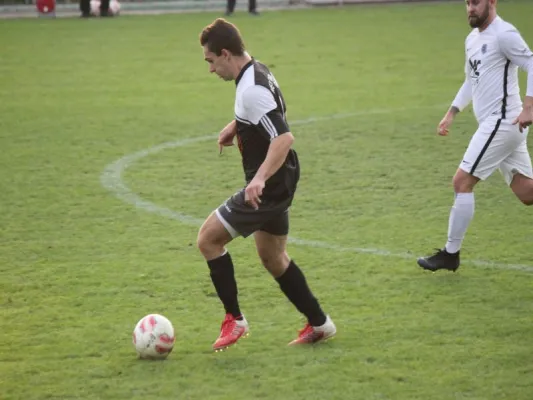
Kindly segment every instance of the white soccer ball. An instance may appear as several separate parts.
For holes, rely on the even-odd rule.
[[[137,324],[133,332],[133,343],[140,358],[145,359],[164,359],[169,355],[173,348],[175,340],[174,329],[170,321],[164,316],[157,314],[149,314],[142,318]]]
[[[121,4],[116,0],[110,0],[109,5],[109,11],[113,16],[117,16],[120,14]],[[99,16],[100,14],[100,0],[91,0],[90,3],[91,10],[91,14],[95,16]]]

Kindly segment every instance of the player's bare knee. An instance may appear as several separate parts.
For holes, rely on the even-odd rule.
[[[212,247],[210,242],[207,238],[207,235],[203,234],[201,230],[198,235],[196,245],[197,243],[197,247],[201,253],[205,256],[210,253],[210,251]]]
[[[208,230],[209,224],[208,225],[209,217],[202,225],[199,230],[197,236],[196,244],[201,253],[204,254],[204,250],[209,246],[208,234]]]
[[[455,194],[456,193],[468,193],[472,192],[478,180],[478,179],[471,175],[459,169],[454,176],[452,181]]]
[[[211,235],[209,235],[207,231],[200,231],[197,238],[197,246],[202,255],[207,259],[215,258],[221,254],[221,249],[223,249],[223,244],[219,244]]]
[[[284,253],[280,254],[275,254],[269,253],[271,254],[259,254],[259,256],[263,265],[274,277],[278,277],[282,275],[286,269],[288,262],[286,258]]]
[[[262,264],[265,268],[270,270],[272,268],[276,265],[276,256],[272,254],[267,252],[263,253],[259,252],[259,257],[260,259]]]
[[[465,193],[472,192],[473,187],[466,182],[464,181],[459,180],[457,181],[454,180],[453,184],[454,192],[457,193]]]
[[[263,266],[267,269],[269,269],[269,267],[272,263],[272,258],[266,255],[259,254],[259,257]]]

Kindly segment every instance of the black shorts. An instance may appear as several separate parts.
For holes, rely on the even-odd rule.
[[[289,231],[289,217],[288,213],[293,197],[280,200],[272,200],[261,198],[259,209],[255,210],[252,206],[245,202],[245,192],[244,189],[235,194],[223,203],[216,211],[218,217],[230,234],[234,237],[240,235],[246,238],[256,231],[263,231],[277,236],[287,235]]]

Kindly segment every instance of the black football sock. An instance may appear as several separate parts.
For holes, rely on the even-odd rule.
[[[281,289],[287,297],[295,306],[298,310],[307,317],[309,323],[313,326],[322,326],[326,321],[326,316],[322,310],[317,299],[313,295],[302,272],[292,259],[287,269],[281,276],[276,279],[279,284]]]
[[[217,293],[224,306],[226,312],[238,319],[242,319],[242,315],[238,303],[238,294],[237,285],[234,274],[234,266],[230,254],[227,252],[221,256],[213,260],[207,261],[210,271],[210,276]]]

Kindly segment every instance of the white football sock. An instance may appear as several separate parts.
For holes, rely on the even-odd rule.
[[[475,206],[474,193],[457,193],[456,195],[454,204],[451,210],[449,219],[448,238],[445,248],[448,253],[455,253],[459,251],[467,229],[473,217]]]

